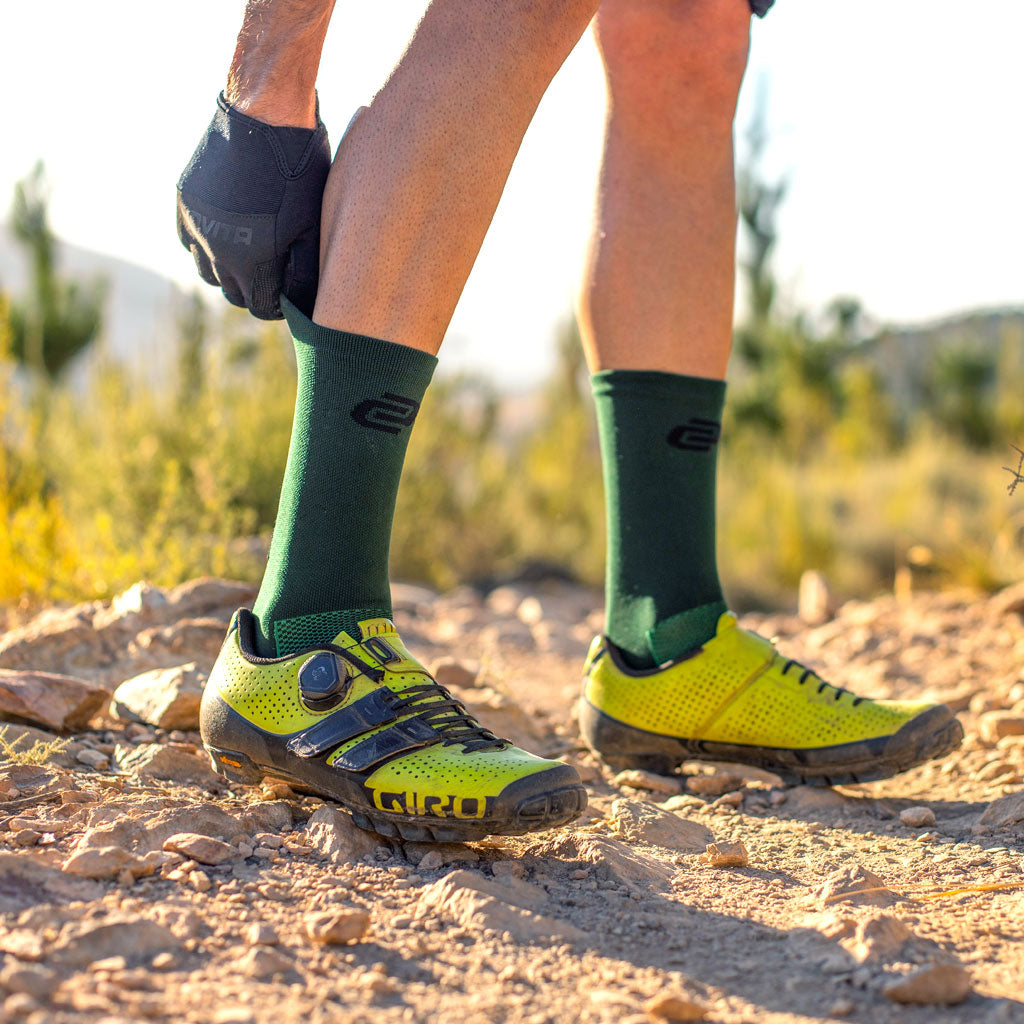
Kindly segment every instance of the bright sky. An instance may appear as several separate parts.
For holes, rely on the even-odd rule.
[[[738,124],[747,122],[759,80],[770,87],[771,166],[791,175],[791,192],[783,212],[777,268],[793,300],[818,308],[838,293],[859,295],[870,312],[886,321],[922,320],[974,306],[1024,303],[1024,136],[1019,115],[1024,86],[1024,5],[1018,0],[779,0],[767,19],[754,25],[752,59]],[[210,116],[231,54],[243,4],[238,0],[178,0],[167,4],[120,0],[42,0],[4,4],[0,82],[4,119],[0,159],[0,211],[15,181],[43,156],[55,188],[52,215],[57,232],[74,243],[146,265],[187,284],[193,283],[192,261],[176,241],[173,220],[173,184]],[[568,311],[587,227],[603,117],[602,77],[589,36],[575,51],[547,95],[527,138],[443,352],[444,363],[487,370],[506,384],[534,380],[545,369],[553,327]],[[370,97],[402,50],[422,11],[425,0],[339,1],[320,74],[321,109],[335,141],[354,108]]]

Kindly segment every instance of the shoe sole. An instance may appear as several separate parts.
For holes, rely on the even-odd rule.
[[[669,775],[685,761],[698,760],[739,763],[772,772],[788,783],[828,786],[883,780],[933,759],[942,757],[959,747],[964,737],[963,727],[945,705],[936,706],[908,721],[895,734],[846,744],[806,749],[774,748],[670,737],[633,727],[612,718],[581,697],[579,705],[580,730],[587,745],[610,766],[617,769],[638,768]]]
[[[288,753],[285,744],[289,737],[268,733],[251,724],[217,697],[206,697],[203,704],[201,734],[214,771],[236,784],[257,785],[266,777],[283,780],[294,788],[333,800],[349,812],[358,827],[392,839],[427,842],[463,842],[480,840],[490,835],[519,835],[556,828],[575,820],[587,807],[587,794],[573,767],[564,764],[512,782],[494,800],[498,813],[482,818],[449,818],[383,811],[367,803],[360,776],[331,767],[321,758],[305,760]],[[544,775],[549,788],[538,789],[538,781]]]

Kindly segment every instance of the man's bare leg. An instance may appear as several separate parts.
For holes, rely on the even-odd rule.
[[[730,343],[734,279],[735,212],[732,123],[746,59],[750,16],[748,0],[603,0],[594,26],[609,87],[609,113],[594,232],[579,302],[581,335],[594,381],[604,467],[608,525],[607,634],[629,664],[648,669],[677,657],[712,638],[725,607],[715,559],[715,460]]]
[[[373,336],[436,354],[503,190],[510,168],[542,94],[595,13],[598,0],[433,0],[408,49],[386,85],[353,124],[336,157],[325,194],[322,222],[321,276],[314,321],[322,325]]]
[[[606,70],[610,104],[594,231],[579,303],[580,325],[591,370],[646,369],[723,379],[728,361],[733,306],[736,221],[732,129],[737,98],[746,62],[750,15],[747,0],[603,0],[594,27]]]

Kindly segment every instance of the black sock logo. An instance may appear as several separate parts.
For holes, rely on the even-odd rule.
[[[360,425],[374,429],[396,434],[413,424],[420,406],[419,402],[390,392],[385,392],[380,399],[367,399],[351,410],[351,417]]]
[[[721,427],[718,422],[699,418],[691,418],[685,423],[673,428],[666,439],[670,445],[680,450],[689,451],[707,452],[718,442],[721,432]]]

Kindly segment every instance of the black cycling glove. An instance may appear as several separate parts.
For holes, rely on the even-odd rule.
[[[275,127],[249,117],[232,108],[221,95],[211,124],[181,176],[177,188],[177,230],[183,245],[193,253],[201,278],[212,285],[219,285],[230,303],[246,307],[260,319],[281,319],[279,297],[283,293],[305,314],[311,315],[317,291],[321,202],[332,158],[326,129],[317,115],[317,128]]]
[[[763,17],[772,6],[775,0],[749,0],[750,5],[752,12],[760,17]]]

